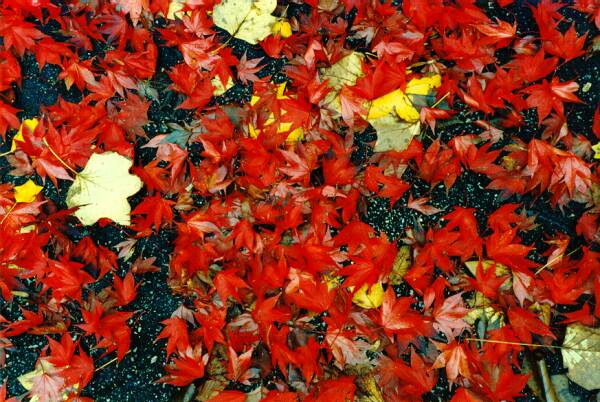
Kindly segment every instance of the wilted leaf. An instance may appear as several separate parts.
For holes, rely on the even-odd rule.
[[[485,321],[487,329],[494,329],[502,327],[504,324],[504,316],[502,312],[496,310],[492,307],[489,299],[484,296],[482,292],[475,292],[474,296],[467,300],[467,305],[470,309],[468,313],[463,318],[464,321],[473,326],[476,320],[481,319]]]
[[[561,351],[564,365],[568,370],[567,376],[574,382],[588,390],[600,388],[600,329],[587,327],[577,323],[567,326],[565,337]]]
[[[401,151],[407,148],[412,140],[412,138],[420,133],[420,122],[411,123],[401,120],[396,116],[390,114],[383,117],[369,121],[369,122],[377,132],[377,140],[374,147],[374,152],[383,152],[391,150]]]
[[[394,285],[398,285],[402,283],[404,275],[406,274],[411,265],[411,250],[409,246],[401,246],[397,252],[389,278],[390,284]]]
[[[276,0],[224,0],[213,8],[213,20],[215,25],[225,30],[235,37],[243,40],[251,44],[256,44],[271,34],[273,25],[277,22],[277,17],[270,15],[275,9],[277,5]]]
[[[119,224],[130,225],[130,214],[131,208],[126,198],[135,194],[142,188],[142,182],[138,177],[129,173],[129,169],[132,165],[132,161],[121,155],[113,152],[106,152],[102,154],[93,153],[84,170],[77,174],[73,184],[68,191],[66,201],[68,208],[80,207],[74,214],[85,225],[92,225],[101,218],[108,218]]]

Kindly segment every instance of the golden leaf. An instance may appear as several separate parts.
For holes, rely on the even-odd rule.
[[[357,305],[363,308],[367,309],[378,308],[383,303],[384,292],[382,284],[378,282],[374,284],[370,287],[365,283],[354,295],[352,301]]]
[[[433,75],[409,80],[404,91],[397,89],[372,101],[369,106],[366,119],[377,132],[377,140],[374,148],[374,152],[382,152],[390,150],[401,151],[407,148],[413,137],[420,133],[420,115],[414,103],[417,96],[425,96],[433,94],[436,88],[441,85],[441,75]]]
[[[35,201],[36,197],[41,191],[44,187],[38,185],[30,179],[22,185],[14,187],[14,197],[16,202],[29,203]]]

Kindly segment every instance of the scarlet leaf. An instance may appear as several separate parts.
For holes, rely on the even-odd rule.
[[[167,359],[176,351],[183,354],[191,345],[190,344],[188,333],[188,328],[185,320],[179,317],[173,317],[160,322],[165,325],[165,327],[158,336],[157,339],[167,339],[166,355]]]
[[[531,334],[533,333],[544,336],[548,336],[555,339],[555,337],[548,326],[541,322],[539,318],[532,312],[519,307],[513,307],[508,310],[508,314],[510,325],[522,342],[528,343],[532,342]]]

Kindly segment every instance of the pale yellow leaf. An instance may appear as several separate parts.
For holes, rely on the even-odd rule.
[[[328,85],[337,93],[344,86],[350,86],[355,85],[357,79],[363,76],[362,63],[364,55],[358,52],[352,52],[344,57],[328,68],[321,69],[320,73],[322,81],[328,80]]]
[[[407,148],[413,137],[420,133],[420,122],[411,123],[401,120],[397,117],[391,114],[370,121],[369,122],[377,132],[377,140],[374,147],[374,152],[382,152],[392,150],[401,151]]]
[[[211,81],[211,83],[213,87],[213,95],[215,96],[219,96],[223,94],[228,90],[234,86],[234,83],[230,75],[228,78],[227,83],[228,84],[224,85],[223,84],[219,76],[217,74]]]
[[[339,97],[340,90],[345,86],[352,86],[356,84],[357,79],[363,76],[362,65],[364,55],[358,52],[352,52],[328,68],[321,69],[320,74],[322,81],[327,80],[328,86],[332,89],[326,96],[323,102],[328,107],[338,113],[341,113],[341,103]]]
[[[224,0],[213,8],[213,21],[215,25],[225,30],[235,37],[243,40],[251,44],[256,44],[271,34],[273,25],[277,22],[277,17],[271,15],[277,5],[277,0]]]
[[[575,324],[568,325],[561,351],[564,365],[568,370],[567,376],[574,382],[586,389],[591,390],[600,388],[600,328],[587,327],[575,322]]]
[[[184,9],[185,0],[172,0],[169,5],[169,6],[167,14],[167,19],[169,19],[173,20],[182,13],[183,7]]]
[[[102,154],[92,154],[84,170],[78,174],[68,191],[66,200],[68,208],[79,207],[75,214],[84,225],[92,225],[102,218],[108,218],[119,224],[130,225],[130,214],[131,208],[126,198],[133,195],[142,188],[142,182],[138,177],[129,173],[133,161],[117,153],[111,152],[106,152]]]

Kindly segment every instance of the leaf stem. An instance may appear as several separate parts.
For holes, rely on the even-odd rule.
[[[48,143],[45,137],[42,140],[54,157],[65,167],[71,172],[75,175],[79,174],[78,173],[78,172],[68,165],[53,149]]]
[[[431,108],[435,108],[449,96],[450,92],[446,92],[442,97],[431,106]]]
[[[534,275],[537,275],[542,271],[553,264],[556,261],[564,257],[567,257],[573,254],[578,251],[581,247],[582,246],[579,246],[567,254],[565,255],[562,254],[555,257],[551,260],[549,261],[537,270]]]
[[[13,211],[17,204],[17,202],[15,201],[10,208],[6,213],[0,222],[0,225],[2,225],[7,218],[11,213]]]
[[[118,357],[115,357],[102,365],[96,368],[95,368],[94,372],[100,371],[113,363],[118,360]],[[132,351],[128,350],[125,355],[129,354]]]
[[[477,338],[465,338],[465,340],[470,341],[475,341],[487,343],[501,344],[510,345],[532,347],[536,347],[563,350],[561,349],[580,351],[590,352],[595,350],[577,348],[564,346],[548,345],[544,345],[528,343],[508,341],[496,340]]]

